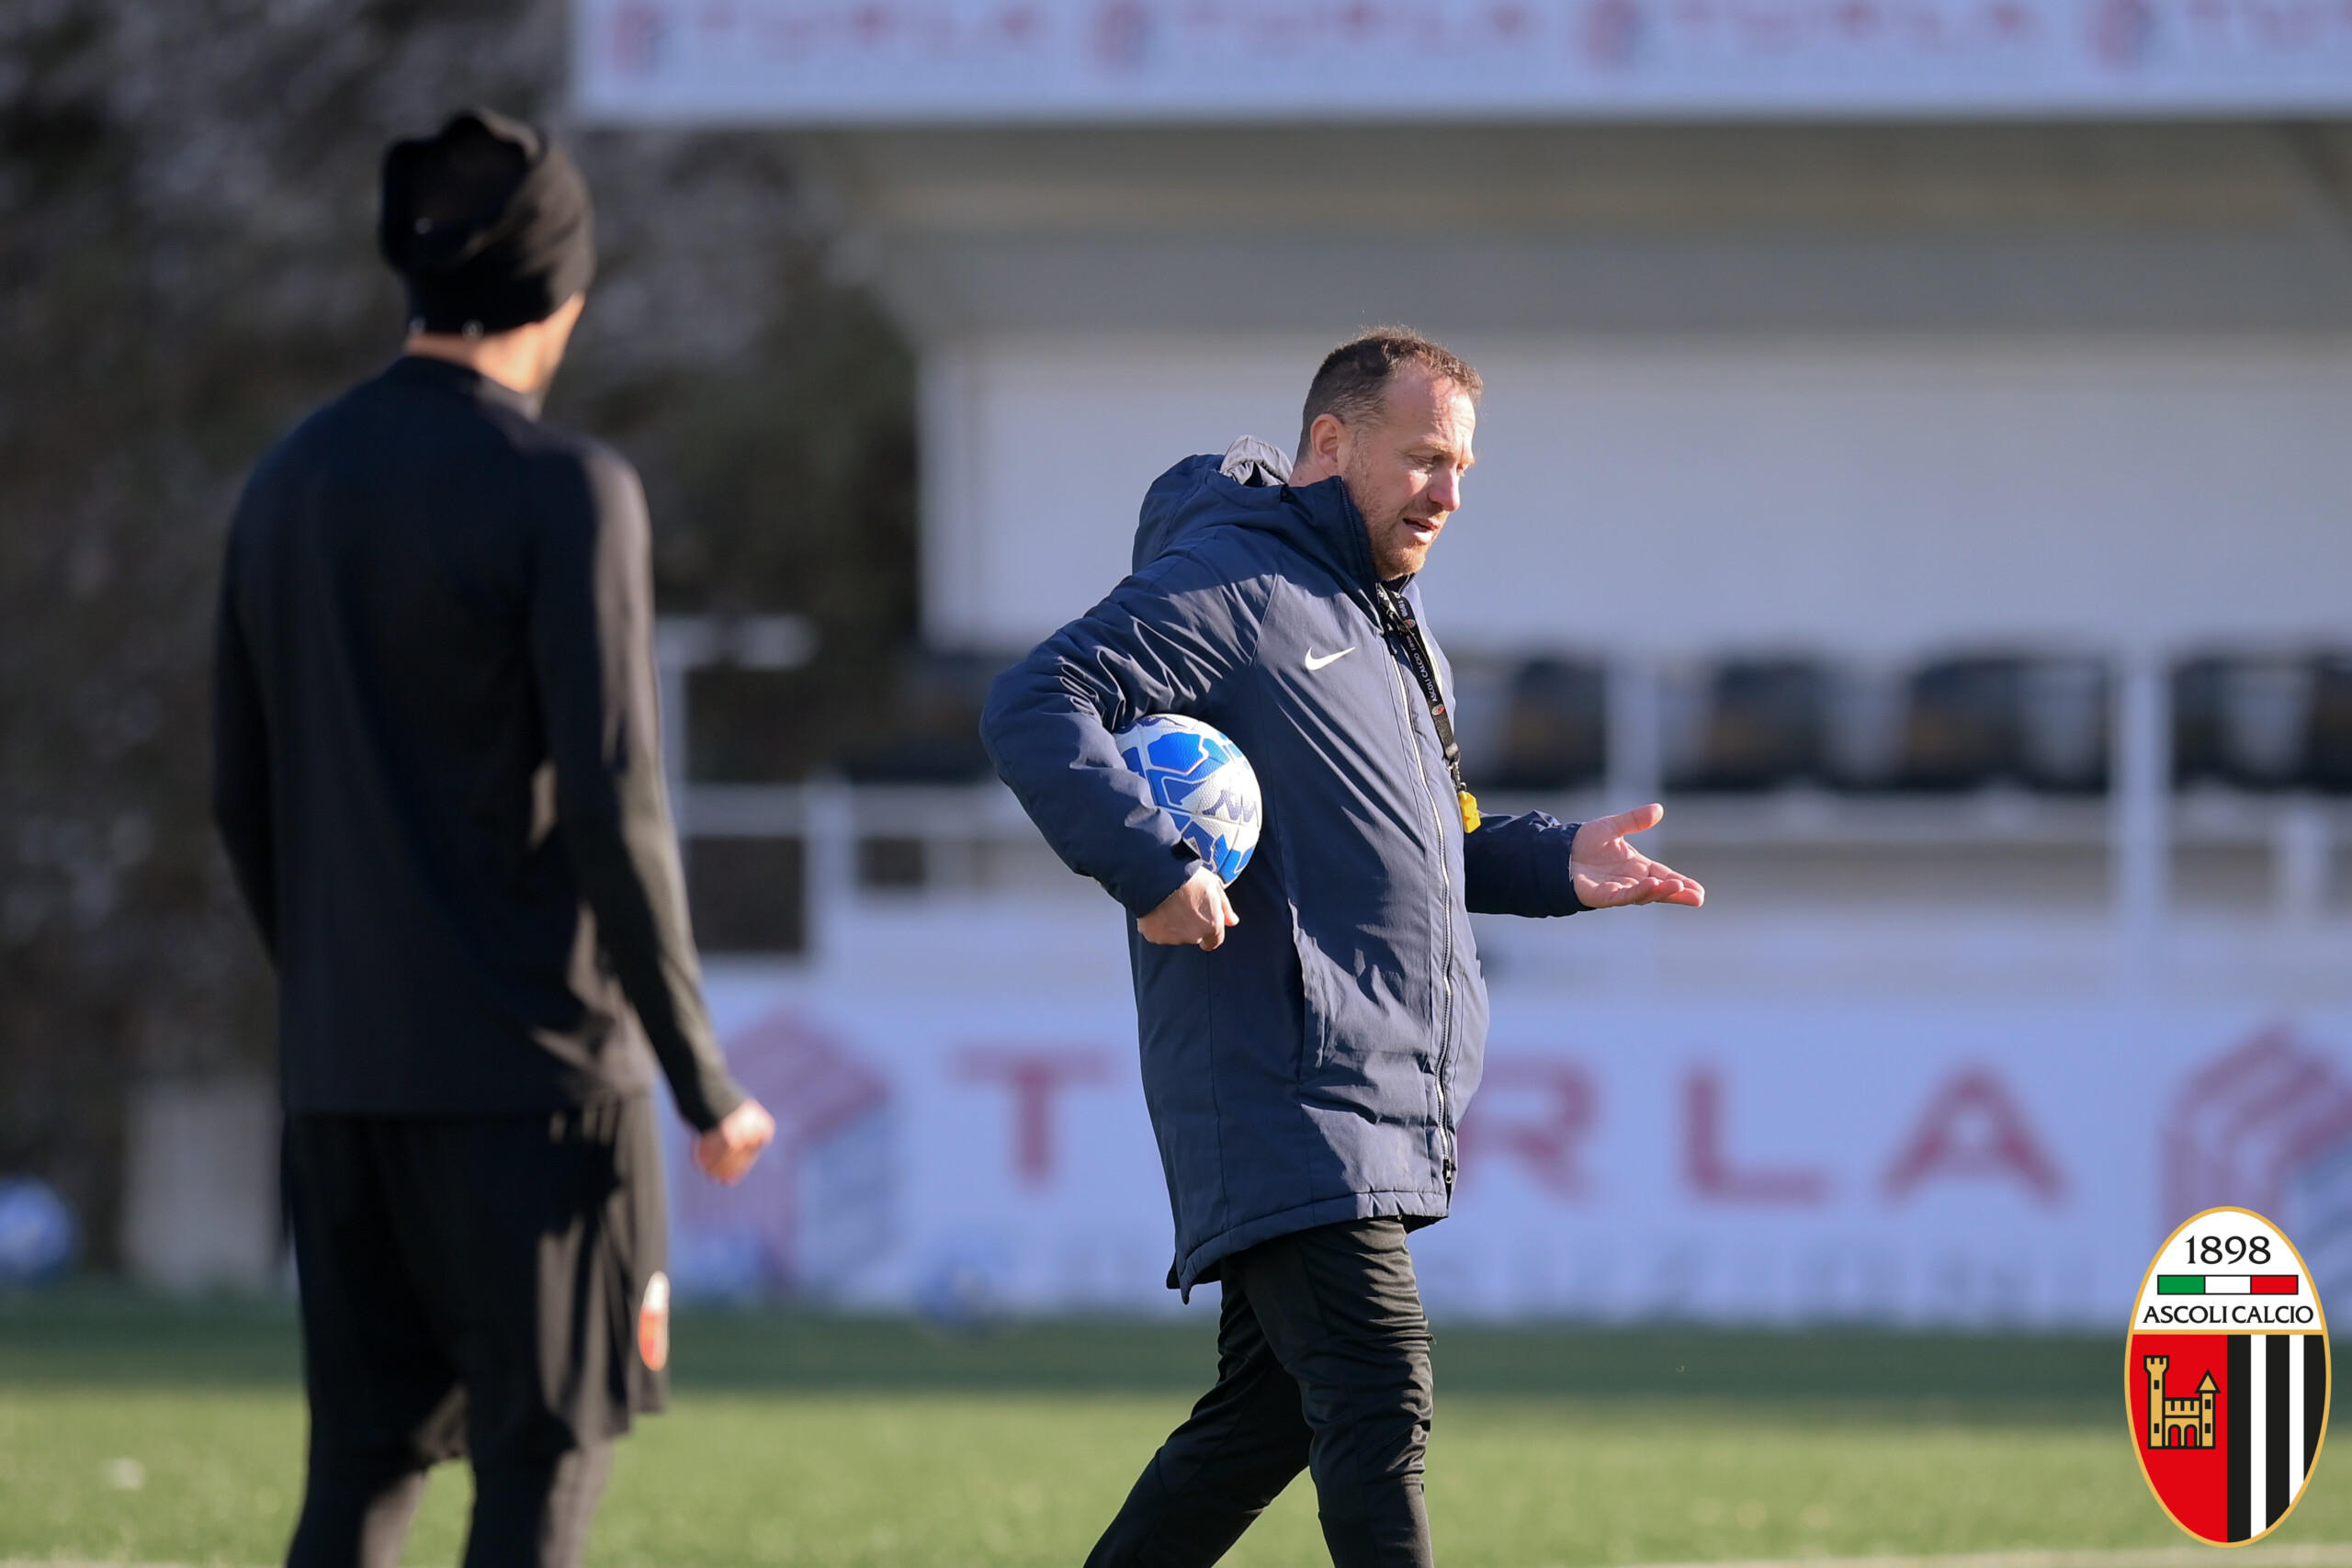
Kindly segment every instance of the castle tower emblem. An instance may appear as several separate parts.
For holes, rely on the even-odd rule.
[[[2167,1237],[2141,1284],[2122,1372],[2128,1415],[2122,1429],[2158,1505],[2191,1538],[2216,1546],[2262,1540],[2289,1517],[2303,1491],[2325,1435],[2332,1372],[2326,1324],[2306,1262],[2275,1224],[2252,1210],[2224,1205],[2191,1215]]]
[[[2210,1369],[2191,1397],[2168,1397],[2165,1387],[2168,1356],[2151,1354],[2143,1357],[2143,1366],[2148,1382],[2148,1426],[2145,1446],[2151,1449],[2211,1449],[2216,1446],[2215,1413],[2218,1387]]]

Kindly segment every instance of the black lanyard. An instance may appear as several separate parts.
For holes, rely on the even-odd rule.
[[[1465,832],[1476,830],[1480,820],[1476,802],[1464,782],[1457,740],[1427,639],[1403,594],[1382,583],[1375,583],[1374,591],[1386,635],[1400,648],[1428,705],[1448,772],[1456,791]]]

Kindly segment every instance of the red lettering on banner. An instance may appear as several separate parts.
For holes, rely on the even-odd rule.
[[[972,1048],[958,1054],[956,1074],[964,1081],[999,1083],[1011,1089],[1013,1113],[1013,1169],[1026,1185],[1043,1185],[1052,1179],[1057,1162],[1052,1104],[1057,1091],[1067,1087],[1098,1085],[1110,1080],[1109,1053],[1097,1049]]]
[[[1684,1089],[1684,1147],[1686,1180],[1696,1194],[1709,1201],[1736,1203],[1812,1205],[1826,1201],[1829,1184],[1826,1173],[1804,1168],[1736,1168],[1725,1151],[1724,1089],[1720,1076],[1713,1068],[1698,1068],[1687,1075]]]
[[[1598,1092],[1589,1073],[1574,1063],[1539,1055],[1489,1055],[1476,1106],[1463,1125],[1463,1165],[1465,1180],[1474,1161],[1483,1160],[1491,1147],[1518,1159],[1539,1184],[1563,1198],[1581,1197],[1590,1184],[1579,1160],[1579,1148],[1597,1120]]]
[[[2064,1193],[2065,1179],[2005,1083],[1990,1068],[1972,1067],[1957,1072],[1938,1089],[1913,1133],[1885,1171],[1882,1185],[1889,1201],[1900,1201],[1931,1179],[2010,1179],[2018,1181],[2044,1203],[2055,1204]]]

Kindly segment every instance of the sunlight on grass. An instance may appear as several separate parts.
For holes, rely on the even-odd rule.
[[[1948,1415],[1930,1410],[1778,1410],[1750,1404],[1468,1396],[1442,1401],[1431,1457],[1430,1506],[1443,1559],[1453,1568],[1509,1568],[1802,1555],[2163,1545],[2181,1541],[2149,1501],[2119,1423],[2092,1407]],[[602,1565],[1043,1565],[1078,1562],[1156,1443],[1186,1406],[1182,1396],[1071,1393],[696,1393],[681,1394],[672,1415],[646,1422],[624,1448],[594,1538],[592,1561]],[[303,1425],[292,1391],[54,1388],[0,1390],[0,1556],[259,1565],[280,1558],[296,1502]],[[1308,1485],[1295,1484],[1228,1560],[1239,1568],[1302,1568],[1325,1562]],[[471,1487],[461,1467],[439,1472],[407,1557],[420,1565],[455,1561]],[[2335,1493],[2325,1458],[2304,1503],[2279,1541],[2352,1540],[2352,1502]]]

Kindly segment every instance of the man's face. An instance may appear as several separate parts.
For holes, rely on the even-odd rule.
[[[1349,430],[1340,468],[1352,501],[1364,517],[1376,572],[1385,581],[1420,571],[1431,546],[1461,502],[1461,482],[1475,460],[1472,448],[1476,410],[1466,391],[1414,365],[1399,372],[1389,384],[1377,422],[1363,422]]]

